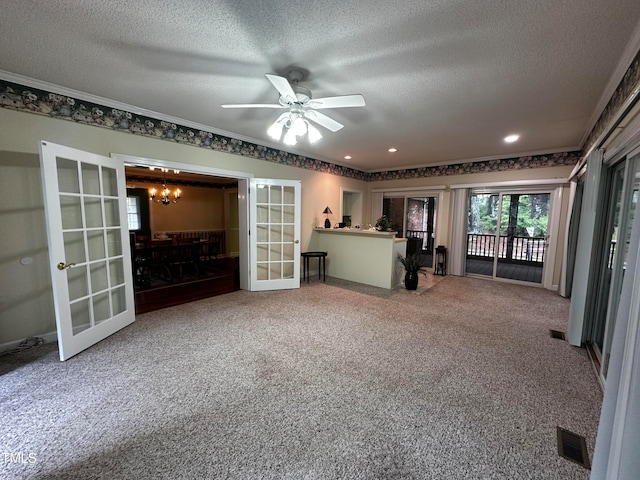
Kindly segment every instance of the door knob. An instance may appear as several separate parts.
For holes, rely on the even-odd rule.
[[[299,240],[295,240],[294,242],[295,244],[299,244]]]
[[[65,264],[67,263],[61,262],[57,265],[57,267],[60,271],[61,269],[61,271],[72,267],[75,266],[75,263]]]

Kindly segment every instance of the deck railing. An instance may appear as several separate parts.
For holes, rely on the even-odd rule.
[[[544,262],[544,258],[546,247],[546,240],[542,237],[521,237],[517,236],[509,237],[505,235],[499,237],[499,242],[498,257],[507,261],[522,262],[541,264]],[[467,245],[467,256],[475,258],[494,258],[496,251],[496,236],[489,234],[468,234]],[[511,246],[509,241],[511,237]]]
[[[406,230],[406,238],[420,238],[422,241],[421,246],[421,250],[431,252],[433,251],[433,247],[434,239],[428,235],[428,231],[414,230]]]

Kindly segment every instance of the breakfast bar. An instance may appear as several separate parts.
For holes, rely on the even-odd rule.
[[[315,228],[314,233],[317,237],[318,250],[328,252],[326,267],[326,274],[333,277],[379,287],[391,289],[401,284],[404,272],[401,264],[397,260],[398,255],[405,256],[407,238],[396,238],[396,232],[381,232],[373,230],[347,229],[333,229]]]

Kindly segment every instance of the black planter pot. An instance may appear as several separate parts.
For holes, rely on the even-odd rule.
[[[407,290],[416,290],[418,285],[418,272],[414,272],[406,271],[404,280],[405,286]]]

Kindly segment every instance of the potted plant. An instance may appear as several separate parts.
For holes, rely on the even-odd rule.
[[[402,264],[405,270],[405,277],[404,281],[406,290],[416,290],[418,283],[418,273],[423,273],[426,277],[426,273],[421,271],[421,267],[424,266],[422,262],[422,257],[420,253],[408,254],[405,258],[398,254],[398,259]]]
[[[391,230],[391,223],[387,216],[383,214],[376,222],[375,227],[380,231],[386,231]]]

